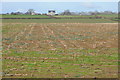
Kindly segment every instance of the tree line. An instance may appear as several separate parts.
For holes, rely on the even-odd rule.
[[[54,14],[57,15],[93,15],[106,14],[117,14],[117,12],[108,11],[98,12],[100,11],[96,11],[82,12],[72,12],[69,10],[64,10],[64,11],[58,14]],[[39,13],[36,13],[34,9],[27,9],[29,10],[25,13],[17,11],[19,12],[13,12],[4,14],[4,15],[8,14],[13,15],[47,15],[47,13],[42,13],[44,14]]]

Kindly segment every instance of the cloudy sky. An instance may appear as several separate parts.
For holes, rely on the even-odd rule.
[[[29,9],[33,9],[37,12],[42,13],[47,13],[47,11],[53,9],[51,10],[56,10],[57,12],[58,13],[63,12],[63,11],[68,9],[73,12],[78,12],[85,11],[89,12],[87,11],[110,11],[117,12],[118,10],[118,2],[7,2],[7,0],[6,1],[5,3],[5,0],[4,1],[3,3],[2,1],[2,11],[0,12],[5,13],[7,13],[20,11],[21,12],[25,12]],[[68,1],[73,1],[71,0],[70,0]],[[10,0],[12,1],[14,0]]]

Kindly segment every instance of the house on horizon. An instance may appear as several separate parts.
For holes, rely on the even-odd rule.
[[[54,10],[48,10],[48,14],[46,15],[55,15],[56,13],[56,11]]]

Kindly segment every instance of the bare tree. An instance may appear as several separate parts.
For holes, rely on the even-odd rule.
[[[65,10],[65,11],[60,14],[63,15],[70,15],[73,14],[69,11],[71,10]]]
[[[32,15],[36,12],[35,11],[34,9],[29,9],[26,14]]]

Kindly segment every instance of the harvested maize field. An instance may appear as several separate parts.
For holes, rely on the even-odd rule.
[[[4,23],[2,27],[3,51],[3,78],[117,78],[118,76],[118,24],[116,23]]]

